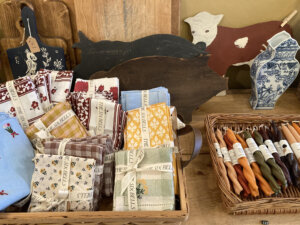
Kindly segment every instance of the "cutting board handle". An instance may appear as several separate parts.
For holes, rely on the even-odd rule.
[[[21,11],[21,14],[23,23],[25,30],[25,37],[26,39],[30,36],[34,37],[37,41],[39,43],[41,42],[37,31],[36,21],[34,12],[30,7],[26,6],[24,6]]]

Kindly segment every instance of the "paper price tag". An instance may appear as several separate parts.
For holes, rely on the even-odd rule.
[[[289,144],[286,140],[281,140],[279,143],[284,155],[286,156],[287,155],[291,153],[293,153],[293,152]]]
[[[296,156],[297,160],[300,156],[300,143],[296,143],[298,142],[291,144],[291,147],[293,151]]]
[[[218,157],[222,157],[223,158],[219,143],[214,143],[214,144]]]
[[[30,36],[30,37],[27,38],[26,42],[29,48],[31,53],[35,53],[40,52],[40,48],[38,44],[36,39],[35,38]]]
[[[224,162],[231,162],[230,155],[229,157],[228,149],[226,147],[222,147],[221,150],[223,156]]]
[[[271,154],[276,153],[277,153],[277,151],[272,141],[271,140],[267,140],[264,142],[265,144],[268,148],[271,153]]]
[[[259,148],[253,138],[248,138],[246,141],[250,151],[251,151],[252,155],[253,154],[257,151],[259,151]]]
[[[265,160],[266,161],[271,158],[273,158],[272,154],[270,152],[266,146],[267,145],[260,145],[259,148],[263,155]]]
[[[238,159],[244,157],[246,157],[245,153],[240,143],[236,143],[234,144],[233,145],[233,149],[237,158]]]
[[[244,150],[247,158],[250,164],[254,162],[256,162],[256,160],[255,160],[253,155],[249,149],[250,148],[245,148]]]
[[[234,165],[238,164],[238,161],[236,156],[234,150],[230,150],[229,152],[228,150],[232,164]]]
[[[274,142],[274,145],[280,157],[285,156],[281,147],[279,143],[280,142]]]

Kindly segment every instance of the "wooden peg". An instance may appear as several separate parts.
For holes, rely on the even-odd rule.
[[[283,21],[281,25],[281,27],[285,26],[297,13],[299,11],[295,10],[287,16]]]

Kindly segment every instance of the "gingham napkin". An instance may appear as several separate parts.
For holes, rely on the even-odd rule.
[[[54,211],[88,211],[93,210],[93,201],[95,170],[95,160],[91,159],[68,156],[51,155],[43,154],[37,154],[34,160],[35,166],[34,172],[32,178],[32,191],[31,202],[29,208],[29,212]]]
[[[84,126],[80,122],[78,118],[72,110],[70,104],[66,102],[58,104],[48,112],[32,125],[26,129],[26,133],[30,140],[34,141],[33,140],[37,138],[44,139],[51,137],[64,138],[80,138],[89,136]]]

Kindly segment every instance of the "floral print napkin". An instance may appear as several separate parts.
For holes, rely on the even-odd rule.
[[[37,154],[34,160],[35,166],[34,172],[32,178],[32,191],[31,202],[29,208],[29,212],[54,211],[88,211],[93,210],[93,199],[95,172],[95,165],[96,163],[94,159],[66,156],[41,154]]]

